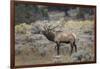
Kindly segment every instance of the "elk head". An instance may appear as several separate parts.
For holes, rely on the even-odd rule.
[[[44,25],[43,29],[44,29],[42,32],[45,37],[49,40],[52,41],[54,41],[55,35],[55,31],[54,30],[57,26],[58,28],[58,25],[54,26],[50,25]]]

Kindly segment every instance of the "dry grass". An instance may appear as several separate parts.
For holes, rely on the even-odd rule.
[[[63,47],[60,49],[62,61],[61,63],[76,62],[91,61],[95,60],[94,59],[94,54],[95,56],[94,51],[94,21],[87,20],[83,21],[77,21],[69,20],[71,21],[64,22],[62,26],[62,27],[68,31],[75,32],[73,33],[77,34],[77,38],[80,40],[77,40],[77,42],[78,52],[76,53],[72,52],[74,53],[72,55],[68,54],[70,53],[70,46],[66,44],[63,46],[65,46],[63,49]],[[33,40],[32,42],[26,42],[22,41],[24,42],[23,46],[20,47],[21,53],[20,52],[17,56],[16,54],[16,60],[15,58],[16,65],[26,65],[30,64],[28,65],[35,64],[42,64],[55,63],[55,58],[54,58],[56,54],[55,45],[56,44],[52,43],[45,45],[45,42],[44,45],[41,45],[40,43],[40,47],[38,42],[37,44],[37,40]],[[46,53],[44,56],[40,54],[44,54],[45,53],[41,53],[38,49],[39,48],[42,46],[44,48],[46,47],[47,49],[43,51]],[[18,29],[20,29],[20,31],[22,31],[24,30],[22,30],[16,26],[15,29],[17,31],[19,31]],[[82,55],[81,59],[77,59],[81,56],[79,55]],[[17,47],[19,44],[16,44]],[[44,41],[48,41],[46,40],[44,39]],[[31,36],[35,37],[34,35]],[[31,27],[30,25],[29,28]],[[21,34],[24,35],[26,34]],[[21,45],[22,43],[20,42]],[[28,28],[27,26],[26,28]],[[18,51],[17,49],[16,51]],[[17,39],[17,36],[16,37]]]

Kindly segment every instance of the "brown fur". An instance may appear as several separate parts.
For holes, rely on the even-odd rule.
[[[59,51],[60,47],[60,43],[63,43],[70,44],[71,48],[71,55],[73,51],[73,47],[74,47],[76,52],[77,52],[77,47],[75,41],[76,43],[76,35],[74,33],[70,33],[61,31],[54,31],[47,29],[43,31],[42,31],[45,37],[49,40],[56,43],[57,44],[56,49],[57,47],[57,55],[61,54],[60,53]]]

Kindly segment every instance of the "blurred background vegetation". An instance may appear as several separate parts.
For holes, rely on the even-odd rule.
[[[57,13],[60,14],[61,12],[61,16],[63,13],[63,17],[67,20],[71,19],[78,20],[83,20],[87,19],[88,20],[92,20],[93,18],[94,12],[94,8],[91,8],[93,9],[86,7],[88,8],[84,7],[86,8],[82,7],[76,7],[72,6],[72,7],[67,6],[69,7],[65,6],[66,7],[60,6],[47,6],[37,5],[23,4],[16,4],[15,9],[15,24],[24,23],[31,23],[36,21],[37,20],[48,20],[52,19],[52,18],[56,12],[57,15]],[[58,17],[58,15],[55,16]]]

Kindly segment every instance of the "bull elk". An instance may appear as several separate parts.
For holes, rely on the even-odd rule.
[[[76,53],[77,51],[77,46],[75,42],[76,40],[76,35],[74,33],[70,33],[62,31],[54,31],[54,29],[58,26],[56,26],[52,28],[51,29],[51,24],[50,26],[46,26],[46,24],[43,28],[45,29],[42,31],[43,34],[48,40],[56,43],[57,53],[58,56],[60,53],[59,48],[60,50],[60,43],[63,43],[70,44],[71,48],[71,55],[73,51],[73,46],[75,50]]]

